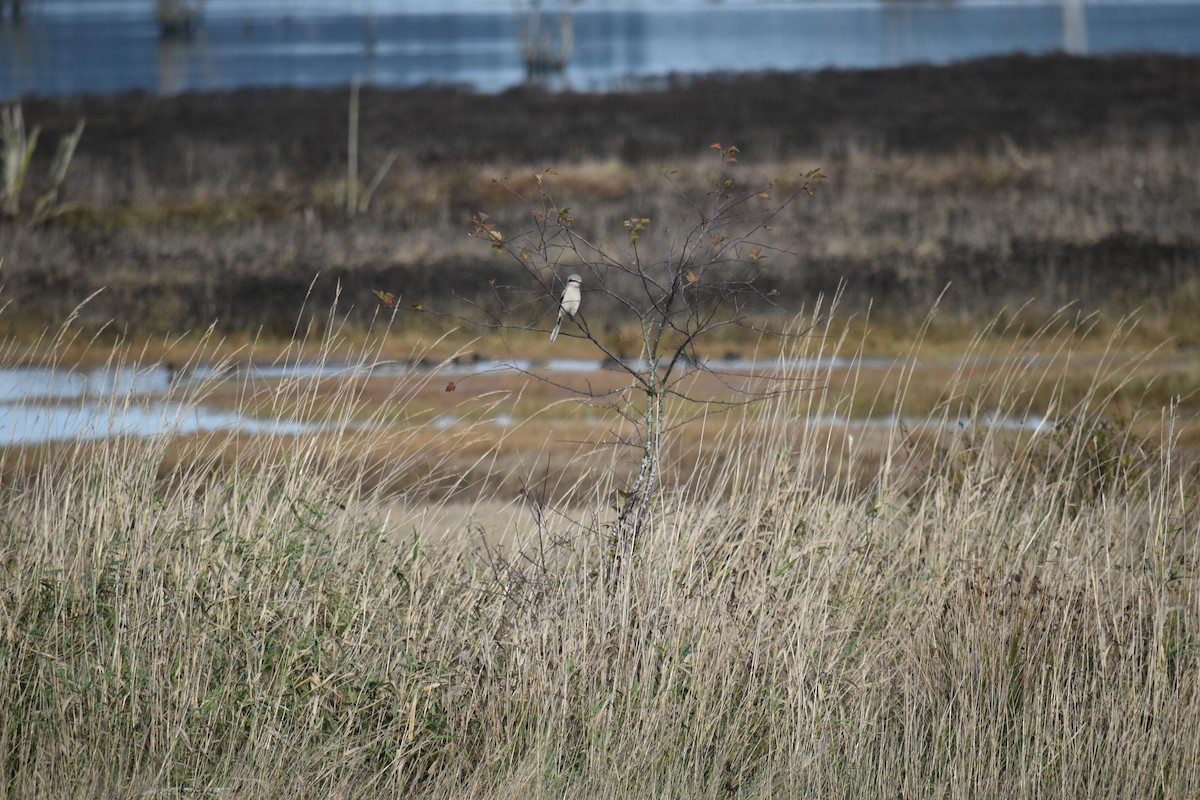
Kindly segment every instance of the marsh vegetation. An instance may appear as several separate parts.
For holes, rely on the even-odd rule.
[[[766,262],[789,315],[845,280],[844,308],[858,313],[871,304],[875,321],[917,326],[946,286],[942,322],[985,319],[1031,301],[1045,315],[1069,303],[1119,319],[1138,309],[1156,336],[1195,343],[1198,191],[1193,165],[1200,138],[1197,59],[1149,56],[1096,59],[1059,57],[995,59],[944,68],[691,79],[667,89],[594,95],[517,90],[493,97],[444,87],[398,92],[363,86],[359,97],[357,177],[363,188],[393,158],[364,215],[345,219],[348,90],[256,90],[159,98],[141,94],[25,100],[24,115],[52,143],[86,119],[57,218],[40,226],[0,224],[9,332],[56,326],[84,297],[102,291],[81,313],[93,330],[114,320],[125,333],[147,335],[204,330],[215,321],[226,336],[254,332],[287,340],[306,296],[327,309],[340,283],[364,326],[374,310],[372,288],[392,291],[428,306],[521,278],[519,270],[467,239],[467,216],[483,211],[510,231],[525,212],[496,181],[505,178],[528,190],[533,174],[557,168],[559,201],[575,209],[580,230],[612,245],[625,235],[620,222],[635,215],[664,222],[680,218],[679,194],[663,175],[703,188],[711,142],[736,143],[755,177],[786,178],[819,166],[829,178],[823,193],[779,222],[781,254]],[[41,185],[54,150],[46,144],[36,152],[29,183]]]
[[[1197,139],[1195,59],[1016,59],[942,69],[696,80],[671,91],[595,97],[518,92],[490,98],[447,89],[360,93],[360,177],[393,160],[363,212],[346,217],[346,93],[281,92],[28,101],[23,113],[56,136],[88,120],[54,215],[1,221],[3,363],[121,375],[156,364],[168,375],[150,392],[123,378],[53,404],[230,411],[254,429],[166,430],[12,446],[0,452],[0,796],[821,796],[1194,796],[1200,780],[1200,510],[1197,506]],[[629,390],[629,375],[602,366],[547,376],[549,358],[636,357],[637,322],[614,315],[547,348],[554,296],[531,297],[521,321],[498,330],[463,323],[529,274],[467,235],[478,212],[504,232],[528,230],[528,207],[512,200],[554,171],[557,210],[570,205],[573,228],[609,253],[628,251],[631,219],[654,220],[636,246],[669,248],[674,223],[713,177],[702,159],[713,141],[738,142],[745,170],[783,188],[818,165],[830,180],[772,222],[755,275],[758,302],[694,353],[725,368],[685,368],[665,405],[662,473],[627,568],[611,579],[612,532],[639,467],[633,428],[606,400]]]
[[[783,394],[738,417],[700,422],[706,435],[686,437],[639,540],[638,559],[615,586],[603,576],[623,482],[633,468],[598,438],[568,446],[537,412],[489,445],[480,420],[439,428],[411,411],[421,384],[369,398],[379,347],[348,346],[333,331],[320,345],[332,360],[357,363],[358,380],[296,376],[242,397],[248,413],[319,416],[331,425],[321,435],[126,437],[4,455],[2,642],[3,788],[9,796],[83,795],[396,796],[642,795],[770,797],[793,793],[846,797],[901,791],[918,796],[1189,795],[1196,790],[1200,710],[1200,553],[1194,467],[1177,449],[1178,408],[1164,408],[1149,437],[1112,422],[1109,406],[1130,365],[1097,365],[1090,389],[1074,400],[1059,371],[1029,360],[1023,347],[970,353],[996,362],[986,377],[961,369],[944,385],[947,400],[922,420],[895,419],[869,429],[831,423],[865,387],[812,368],[813,391]],[[1036,428],[994,425],[974,407],[1018,415],[1042,397],[1056,422]],[[178,391],[178,403],[197,403],[223,388],[219,378]],[[565,457],[574,464],[570,480],[546,482],[540,465]],[[902,387],[926,368],[914,359],[900,366]],[[480,479],[466,495],[445,488],[470,476]],[[874,401],[903,407],[903,391]],[[802,350],[794,364],[819,363]],[[532,458],[513,461],[514,444]]]

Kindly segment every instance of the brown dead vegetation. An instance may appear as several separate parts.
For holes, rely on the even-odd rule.
[[[947,67],[699,78],[660,90],[593,95],[522,90],[489,97],[453,89],[362,90],[361,175],[370,176],[393,150],[399,154],[365,214],[348,221],[340,204],[345,156],[345,91],[255,90],[161,98],[143,94],[26,101],[24,112],[51,136],[87,118],[61,216],[38,227],[0,222],[5,297],[13,302],[5,333],[28,333],[59,322],[83,297],[104,288],[83,312],[84,324],[146,335],[201,330],[216,321],[220,331],[290,338],[304,304],[324,310],[340,286],[364,326],[376,308],[370,290],[381,287],[432,309],[461,308],[453,298],[480,301],[490,284],[517,281],[520,272],[466,236],[466,215],[484,210],[510,229],[524,224],[524,212],[504,184],[519,190],[548,165],[558,168],[554,190],[588,234],[615,244],[624,236],[619,222],[634,214],[654,219],[661,246],[688,211],[664,173],[687,185],[704,182],[699,160],[713,140],[738,143],[746,176],[781,181],[817,165],[831,178],[814,199],[780,220],[770,267],[787,315],[844,282],[843,305],[906,325],[919,319],[944,290],[943,308],[974,320],[1031,302],[1045,314],[1067,304],[1120,316],[1138,309],[1166,335],[1194,345],[1200,280],[1200,186],[1191,167],[1200,144],[1200,59],[1156,55],[1090,59],[1051,56],[991,59]]]

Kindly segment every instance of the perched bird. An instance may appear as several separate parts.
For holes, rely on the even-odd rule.
[[[566,286],[561,297],[557,321],[550,335],[550,341],[556,341],[564,315],[574,318],[579,309],[581,301],[581,277],[577,274],[573,274],[568,277]]]

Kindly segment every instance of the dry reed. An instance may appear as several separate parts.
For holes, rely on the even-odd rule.
[[[959,426],[959,392],[917,427],[897,417],[881,428],[875,454],[826,422],[844,400],[836,387],[783,395],[694,443],[693,469],[664,494],[635,567],[613,588],[602,579],[615,460],[580,448],[581,476],[550,495],[439,508],[442,530],[433,530],[429,507],[396,501],[374,470],[404,470],[410,442],[433,448],[422,422],[404,420],[404,395],[365,409],[356,380],[331,397],[303,373],[244,399],[259,414],[276,407],[334,424],[323,433],[209,440],[164,479],[159,469],[178,442],[168,437],[124,438],[64,449],[39,472],[0,494],[0,797],[92,796],[761,797],[1188,797],[1200,793],[1200,542],[1193,476],[1175,458],[1172,409],[1166,408],[1154,442],[1102,424],[1108,375],[1083,399],[1067,398],[1017,350],[984,354],[1009,365],[985,409],[1004,414],[1038,397],[1053,429],[1010,432],[979,414]],[[364,437],[390,441],[391,464],[365,458]],[[354,363],[369,372],[376,352],[365,348]],[[179,401],[200,403],[207,388],[197,387]],[[875,406],[902,408],[903,398],[880,397]],[[499,544],[473,528],[508,531]],[[839,340],[833,328],[804,347]],[[334,358],[339,340],[331,334],[322,350]],[[1043,391],[1023,394],[1022,375]],[[870,480],[848,480],[866,464]]]

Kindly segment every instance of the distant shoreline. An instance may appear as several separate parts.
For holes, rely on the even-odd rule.
[[[719,135],[773,155],[811,151],[831,142],[861,142],[891,150],[922,152],[947,147],[990,148],[1001,135],[1027,147],[1061,136],[1095,136],[1115,126],[1126,130],[1175,129],[1200,121],[1200,56],[1150,54],[1097,57],[1058,55],[990,57],[948,65],[923,65],[889,68],[664,77],[667,88],[596,93],[518,88],[494,95],[446,85],[399,89],[363,86],[362,147],[388,148],[402,143],[424,160],[464,158],[480,161],[582,158],[662,159],[703,146]],[[69,130],[80,116],[88,118],[88,133],[81,145],[81,153],[136,147],[150,159],[172,138],[255,144],[262,137],[304,159],[344,139],[348,86],[332,88],[248,88],[161,96],[142,91],[21,99],[28,118],[38,120],[46,134]]]

